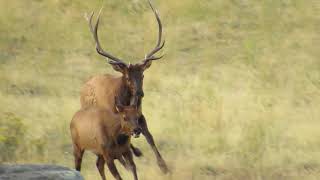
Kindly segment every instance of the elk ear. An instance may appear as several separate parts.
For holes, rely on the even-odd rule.
[[[127,66],[126,64],[117,62],[109,62],[109,63],[113,68],[114,70],[120,72],[124,74],[126,72]]]
[[[152,62],[153,61],[148,61],[144,63],[142,68],[144,69],[142,70],[145,70],[149,68],[151,66]]]

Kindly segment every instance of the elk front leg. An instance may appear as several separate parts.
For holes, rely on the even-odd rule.
[[[112,174],[116,180],[122,180],[122,179],[114,163],[114,160],[108,160],[107,163],[109,169]]]
[[[118,159],[121,165],[128,170],[130,169],[128,165],[125,161],[123,157],[124,156],[120,156]]]
[[[123,153],[123,155],[126,160],[130,166],[132,172],[134,177],[134,180],[138,180],[136,168],[136,166],[133,159],[133,156],[130,150],[126,151],[128,152]]]
[[[99,171],[100,175],[102,179],[102,180],[106,180],[104,169],[104,166],[105,162],[103,156],[100,155],[99,154],[96,162],[96,165]]]
[[[155,144],[153,137],[149,131],[147,125],[144,115],[141,115],[140,119],[139,117],[139,124],[142,130],[142,133],[145,137],[148,143],[151,147],[156,156],[157,160],[157,163],[160,168],[161,169],[164,174],[165,172],[165,174],[169,172],[169,170],[167,166],[165,161],[164,161]]]

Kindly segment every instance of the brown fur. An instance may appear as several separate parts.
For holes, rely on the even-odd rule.
[[[121,77],[110,75],[101,75],[95,76],[86,82],[81,91],[81,95],[80,100],[82,109],[90,106],[102,108],[116,113],[114,97],[118,97],[121,104],[128,105],[136,104],[138,107],[139,113],[141,113],[141,101],[144,95],[143,88],[143,72],[150,67],[153,61],[161,59],[163,56],[156,57],[156,54],[165,46],[165,42],[162,38],[162,24],[158,13],[149,0],[149,4],[156,18],[159,30],[158,40],[154,49],[150,51],[140,63],[132,64],[128,64],[104,50],[101,47],[98,35],[98,28],[100,17],[100,12],[97,18],[95,25],[93,25],[93,19],[94,13],[88,18],[90,30],[96,43],[96,49],[97,53],[107,58],[109,63],[115,71],[122,73]],[[150,145],[156,156],[158,164],[161,169],[164,173],[168,173],[168,168],[165,162],[161,156],[156,146],[153,138],[148,129],[145,118],[142,114],[139,118],[139,125],[143,134]],[[131,143],[131,148],[135,155],[141,155],[141,151],[137,148],[135,148]]]
[[[130,92],[130,88],[127,85],[128,83],[124,75],[121,77],[106,74],[104,75],[98,75],[93,77],[86,82],[83,87],[81,91],[81,95],[80,100],[82,108],[91,107],[89,106],[99,107],[107,110],[116,112],[115,109],[115,96],[120,97],[119,99],[121,103],[126,105],[130,104],[132,97]],[[150,145],[153,151],[156,156],[158,165],[165,174],[169,171],[167,166],[156,146],[153,137],[148,129],[147,123],[143,115],[139,118],[139,125],[142,131],[142,133],[146,138],[147,141]],[[142,154],[140,150],[132,145],[131,146],[132,150],[136,156],[141,156]],[[138,110],[141,114],[141,97],[137,97]],[[139,73],[134,74],[137,75],[144,76]],[[140,69],[132,69],[137,71]]]
[[[114,164],[114,160],[118,159],[125,165],[122,155],[127,161],[127,162],[132,168],[135,179],[137,179],[135,167],[130,149],[130,139],[133,129],[138,125],[130,122],[135,121],[140,115],[136,108],[129,107],[125,107],[120,114],[116,114],[113,112],[102,108],[91,106],[92,107],[81,108],[74,116],[71,122],[70,127],[71,135],[73,143],[76,169],[80,172],[82,156],[85,150],[91,151],[98,156],[97,166],[103,180],[105,180],[104,169],[104,162],[106,162],[110,170],[116,179],[121,179],[121,178]],[[124,136],[128,138],[124,143],[120,144],[118,142],[119,136]]]
[[[115,100],[114,97],[117,96],[119,97],[120,93],[120,88],[123,86],[122,77],[118,77],[107,74],[103,75],[98,75],[91,78],[85,83],[81,90],[80,95],[80,99],[81,107],[84,108],[89,106],[93,106],[100,107],[104,109],[114,109],[115,104]]]

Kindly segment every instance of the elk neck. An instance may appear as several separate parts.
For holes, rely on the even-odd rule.
[[[119,89],[118,94],[116,95],[119,99],[120,103],[126,106],[130,105],[130,103],[132,95],[130,91],[130,88],[126,85],[124,75],[122,78],[122,82]]]
[[[131,105],[137,104],[138,107],[140,107],[141,103],[141,96],[134,96],[131,91],[130,89],[125,82],[125,78],[123,75],[122,80],[117,96],[122,104],[126,106]]]
[[[128,142],[130,141],[131,133],[132,135],[130,128],[125,126],[123,128],[121,125],[119,120],[119,124],[115,130],[114,135],[113,133],[113,137],[114,145],[124,145]]]

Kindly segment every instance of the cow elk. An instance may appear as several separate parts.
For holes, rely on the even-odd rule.
[[[113,176],[118,180],[122,179],[121,178],[114,163],[114,159],[119,159],[123,166],[129,165],[133,173],[135,180],[138,180],[137,175],[136,168],[130,148],[130,140],[131,136],[135,130],[139,129],[138,123],[138,119],[141,115],[135,105],[127,106],[123,106],[119,104],[115,106],[118,112],[117,114],[112,111],[98,107],[90,106],[92,107],[83,108],[76,113],[71,121],[70,128],[74,151],[75,163],[75,167],[77,171],[81,170],[82,157],[85,150],[92,151],[97,157],[96,165],[103,180],[106,180],[104,169],[105,162]]]
[[[122,60],[114,56],[102,49],[98,36],[98,30],[100,18],[100,12],[94,27],[92,21],[94,13],[93,12],[88,20],[91,32],[95,41],[97,52],[108,59],[108,63],[112,66],[114,70],[119,72],[123,75],[121,77],[108,74],[95,76],[89,79],[84,85],[81,90],[81,95],[80,100],[82,109],[89,106],[95,106],[116,112],[115,102],[113,97],[117,96],[122,104],[127,105],[137,104],[140,112],[141,112],[141,101],[144,95],[143,88],[143,79],[144,77],[143,72],[150,67],[153,61],[161,59],[164,56],[156,56],[154,55],[163,48],[165,43],[162,39],[162,24],[158,13],[154,8],[149,0],[149,4],[157,20],[159,30],[158,33],[158,40],[154,49],[148,53],[142,61],[136,64],[127,64]],[[168,168],[157,148],[154,141],[153,137],[149,131],[147,125],[146,120],[143,114],[139,118],[139,124],[141,132],[137,131],[135,133],[137,137],[142,132],[154,152],[156,156],[159,167],[164,173],[168,173]],[[131,143],[131,148],[135,155],[141,155],[141,151],[137,148],[135,148]]]

